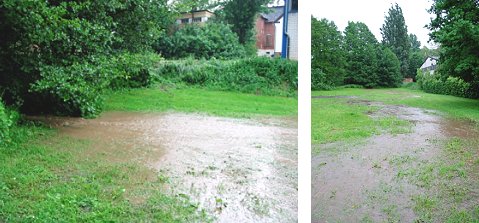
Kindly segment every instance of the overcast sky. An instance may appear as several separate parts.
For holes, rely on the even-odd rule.
[[[366,24],[380,42],[382,38],[380,30],[384,22],[384,18],[391,5],[397,2],[402,9],[408,30],[408,32],[417,35],[419,40],[423,46],[432,47],[427,41],[429,40],[429,30],[423,27],[429,23],[432,16],[427,11],[432,5],[432,0],[318,0],[308,1],[311,5],[311,12],[313,16],[320,19],[323,18],[334,21],[340,30],[343,32],[349,21],[362,22]]]

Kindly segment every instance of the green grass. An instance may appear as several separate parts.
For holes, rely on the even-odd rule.
[[[274,96],[266,96],[232,92],[218,91],[209,90],[194,88],[190,88],[163,90],[159,88],[145,88],[143,89],[134,89],[126,91],[119,91],[110,93],[107,97],[106,108],[107,111],[149,111],[160,112],[167,111],[190,112],[203,113],[220,116],[235,117],[274,116],[297,116],[297,99],[293,98]]]
[[[456,118],[468,119],[479,123],[479,100],[469,99],[452,96],[425,93],[419,90],[413,90],[405,88],[387,89],[357,89],[345,88],[347,89],[342,89],[330,91],[317,91],[312,93],[312,95],[317,95],[329,96],[338,95],[357,96],[364,99],[383,102],[387,104],[405,105],[415,107],[436,110],[442,112],[451,117]]]
[[[97,157],[84,157],[83,153],[91,144],[87,141],[59,137],[54,130],[28,125],[19,126],[12,129],[14,138],[11,144],[0,146],[0,222],[140,222],[194,222],[210,220],[203,211],[198,210],[197,206],[185,198],[166,195],[162,179],[156,179],[155,174],[146,168],[132,163],[113,163],[105,161]]]
[[[320,99],[312,99],[312,140],[313,144],[319,144],[340,141],[353,141],[369,137],[373,135],[381,133],[385,131],[394,134],[406,133],[410,131],[410,123],[392,116],[375,119],[371,118],[367,114],[375,111],[379,108],[365,105],[347,103],[348,99],[330,98],[322,98]]]
[[[165,190],[168,178],[151,170],[140,164],[132,162],[115,162],[108,159],[108,155],[91,152],[91,141],[59,136],[55,130],[36,126],[31,123],[13,127],[11,135],[15,136],[8,145],[0,145],[0,222],[209,222],[213,219],[187,197],[169,195]],[[190,88],[176,89],[165,91],[158,88],[148,88],[109,93],[106,105],[106,111],[171,111],[204,113],[214,115],[236,117],[271,116],[297,116],[297,102],[295,98],[265,96]]]

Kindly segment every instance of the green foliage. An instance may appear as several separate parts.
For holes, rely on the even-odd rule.
[[[377,85],[380,86],[393,87],[399,87],[402,81],[402,76],[400,72],[400,62],[394,53],[387,47],[383,47],[378,49],[378,68],[377,72],[378,76],[378,81]]]
[[[160,63],[156,72],[158,73],[157,80],[163,82],[183,83],[190,85],[201,86],[219,90],[230,90],[251,93],[274,95],[294,95],[297,89],[297,62],[288,60],[274,59],[263,57],[255,57],[229,61],[213,60],[195,60],[191,59],[175,61],[167,61]]]
[[[161,57],[157,54],[153,53],[149,53],[133,54],[126,52],[114,58],[109,62],[110,66],[110,70],[112,73],[112,79],[110,82],[110,88],[116,89],[129,88],[134,88],[145,87],[149,86],[152,82],[152,69],[155,65],[161,61]]]
[[[461,97],[474,97],[473,93],[471,90],[471,84],[470,84],[459,78],[455,77],[448,77],[444,80],[440,75],[434,74],[425,73],[418,69],[417,81],[421,89],[429,93],[451,95]]]
[[[369,88],[378,86],[379,78],[377,73],[378,61],[377,54],[378,42],[365,23],[357,22],[349,22],[345,30],[345,50],[348,52],[347,57],[348,64],[347,65],[347,71],[345,79],[345,84],[355,84],[362,85]]]
[[[425,57],[422,54],[420,50],[411,50],[411,51],[409,55],[409,66],[408,77],[410,77],[414,79],[416,79],[417,69],[419,69],[424,62],[425,61]]]
[[[239,43],[237,35],[231,31],[230,26],[220,23],[206,23],[204,26],[192,24],[179,29],[170,36],[165,36],[164,38],[160,38],[157,44],[157,51],[167,58],[183,58],[191,56],[198,59],[203,58],[208,59],[212,58],[225,59],[237,58],[245,55],[245,48]]]
[[[409,42],[409,38],[406,25],[402,11],[401,7],[397,3],[389,9],[388,13],[385,17],[385,22],[381,28],[381,32],[383,40],[383,44],[390,48],[394,52],[401,63],[401,74],[405,77],[409,77],[409,51],[411,47],[411,43]]]
[[[13,123],[6,110],[2,102],[0,100],[0,145],[4,144],[10,137],[10,129]]]
[[[6,103],[21,106],[21,111],[34,113],[45,112],[68,115],[76,115],[89,116],[98,114],[101,103],[101,93],[115,75],[112,71],[112,63],[106,58],[113,58],[125,51],[142,52],[149,49],[152,41],[157,39],[169,20],[170,13],[166,9],[166,1],[156,1],[152,3],[146,0],[110,1],[42,1],[38,0],[26,1],[5,0],[0,2],[0,65],[0,90],[5,93],[2,96]]]
[[[346,60],[346,53],[343,47],[343,36],[334,23],[324,19],[318,20],[312,16],[311,27],[311,49],[312,59],[311,63],[312,85],[312,90],[323,90],[330,89],[336,86],[343,84],[345,72]]]
[[[478,55],[479,49],[479,17],[479,9],[477,0],[466,0],[462,1],[450,0],[435,0],[429,12],[436,16],[427,27],[431,30],[430,38],[441,45],[440,59],[437,71],[444,77],[450,76],[459,78],[471,84],[472,91],[479,92],[479,59]],[[479,97],[478,93],[474,96]]]
[[[216,12],[220,20],[232,25],[232,29],[234,33],[236,33],[239,38],[239,42],[242,44],[245,44],[250,41],[254,38],[254,29],[256,17],[257,15],[270,0],[228,0],[223,2],[223,10]]]

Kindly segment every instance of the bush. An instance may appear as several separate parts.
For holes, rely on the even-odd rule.
[[[461,97],[473,97],[471,89],[471,84],[470,84],[459,78],[455,77],[448,77],[445,79],[438,74],[437,73],[433,74],[425,73],[418,69],[416,78],[419,85],[422,90],[429,93],[451,95]]]
[[[9,140],[10,136],[9,135],[10,129],[13,123],[13,121],[9,114],[9,113],[5,108],[2,102],[0,100],[0,145],[4,144],[5,142]]]
[[[225,61],[217,60],[195,60],[191,58],[185,60],[171,61],[165,61],[160,64],[156,71],[157,74],[156,79],[160,82],[165,82],[182,83],[194,86],[201,86],[219,90],[230,90],[248,93],[252,93],[272,95],[289,95],[296,94],[297,86],[297,62],[293,61],[260,57],[255,57],[236,60]]]
[[[160,55],[153,53],[148,53],[138,54],[124,53],[115,58],[110,62],[110,66],[113,72],[113,76],[109,86],[113,89],[131,88],[146,87],[151,84],[151,69],[155,63],[158,63],[161,59]]]
[[[167,58],[182,58],[191,57],[199,59],[203,58],[206,59],[214,58],[221,59],[229,59],[242,57],[246,54],[245,49],[239,42],[236,34],[232,32],[229,26],[221,23],[207,23],[203,26],[192,24],[179,29],[170,36],[165,36],[159,39],[156,49],[163,56]]]
[[[312,81],[311,86],[312,84],[312,90],[330,90],[334,89],[336,85],[327,74],[324,73],[321,69],[317,68],[312,68],[311,71]]]

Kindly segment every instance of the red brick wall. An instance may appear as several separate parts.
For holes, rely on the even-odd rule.
[[[266,22],[266,20],[260,16],[259,16],[256,21],[256,45],[257,49],[274,50],[275,36],[275,28],[274,23],[270,23]]]

